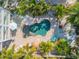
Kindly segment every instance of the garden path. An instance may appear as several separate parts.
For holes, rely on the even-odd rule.
[[[16,33],[16,36],[14,41],[12,42],[11,43],[9,47],[12,47],[13,44],[16,44],[15,48],[16,47],[20,46],[18,45],[26,44],[27,41],[24,39],[27,39],[22,37],[23,35],[20,29],[18,29]]]

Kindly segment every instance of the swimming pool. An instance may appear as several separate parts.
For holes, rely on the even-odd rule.
[[[42,36],[46,35],[46,34],[50,29],[51,25],[49,20],[45,19],[39,23],[34,23],[36,24],[31,25],[31,27],[30,31],[37,35],[42,35]],[[53,35],[52,33],[52,36],[50,40],[53,41],[55,41],[59,39],[60,38],[64,37],[63,34],[63,30],[59,28],[58,24],[55,29],[54,27],[55,31]],[[52,26],[54,26],[53,24]]]
[[[39,23],[36,23],[32,25],[31,26],[30,31],[36,34],[37,35],[42,35],[42,36],[46,35],[47,31],[50,30],[50,25],[51,27],[49,20],[47,19],[42,19],[44,20]]]

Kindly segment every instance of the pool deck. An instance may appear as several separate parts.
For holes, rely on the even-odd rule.
[[[54,35],[54,29],[50,29],[46,34],[45,36],[37,35],[27,36],[29,37],[23,38],[23,34],[21,30],[19,29],[18,28],[16,35],[15,40],[11,43],[9,47],[12,47],[12,45],[15,45],[15,50],[17,50],[22,47],[28,44],[31,45],[32,45],[37,48],[39,47],[39,45],[42,41],[46,42],[49,41],[52,35],[53,33]]]
[[[23,38],[23,34],[21,30],[19,29],[18,28],[15,39],[12,43],[11,41],[11,44],[10,43],[9,48],[13,46],[12,45],[15,45],[15,48],[19,49],[18,48],[23,46],[28,44],[27,43],[33,42],[37,41],[36,42],[35,44],[37,45],[39,41],[38,39],[40,38],[38,36],[37,40],[33,40],[35,39],[33,37],[29,37]],[[28,38],[32,39],[30,40],[26,38]]]
[[[20,29],[18,29],[16,33],[16,36],[14,42],[11,43],[9,47],[12,47],[13,44],[17,44],[16,47],[18,47],[18,45],[25,44],[27,44],[24,42],[28,42],[24,39],[27,39],[22,37],[23,35]]]

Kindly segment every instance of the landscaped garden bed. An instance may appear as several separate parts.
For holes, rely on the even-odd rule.
[[[71,47],[69,47],[67,40],[64,39],[60,39],[59,41],[56,42],[50,42],[49,40],[48,42],[41,42],[40,45],[38,48],[35,48],[34,46],[29,46],[29,45],[24,46],[22,48],[19,48],[17,51],[15,51],[15,45],[14,44],[13,47],[7,50],[3,48],[3,51],[1,52],[1,54],[0,54],[0,58],[3,58],[3,59],[57,59],[57,58],[59,59],[62,58],[62,59],[68,59],[68,58],[74,59],[76,57],[76,59],[78,58],[75,55],[72,54],[72,52],[76,53],[76,51],[74,52],[75,49],[74,50]],[[52,52],[55,52],[56,51],[56,53],[55,54],[52,54]],[[79,52],[77,52],[77,55]],[[77,50],[78,51],[78,50]]]

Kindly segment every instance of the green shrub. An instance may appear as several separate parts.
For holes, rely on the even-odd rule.
[[[56,48],[58,55],[70,55],[71,49],[69,45],[67,40],[65,39],[60,39],[60,44],[57,45]]]
[[[41,42],[40,45],[39,49],[40,47],[40,52],[44,54],[48,53],[48,52],[52,51],[53,47],[53,43],[48,41],[49,42]]]

